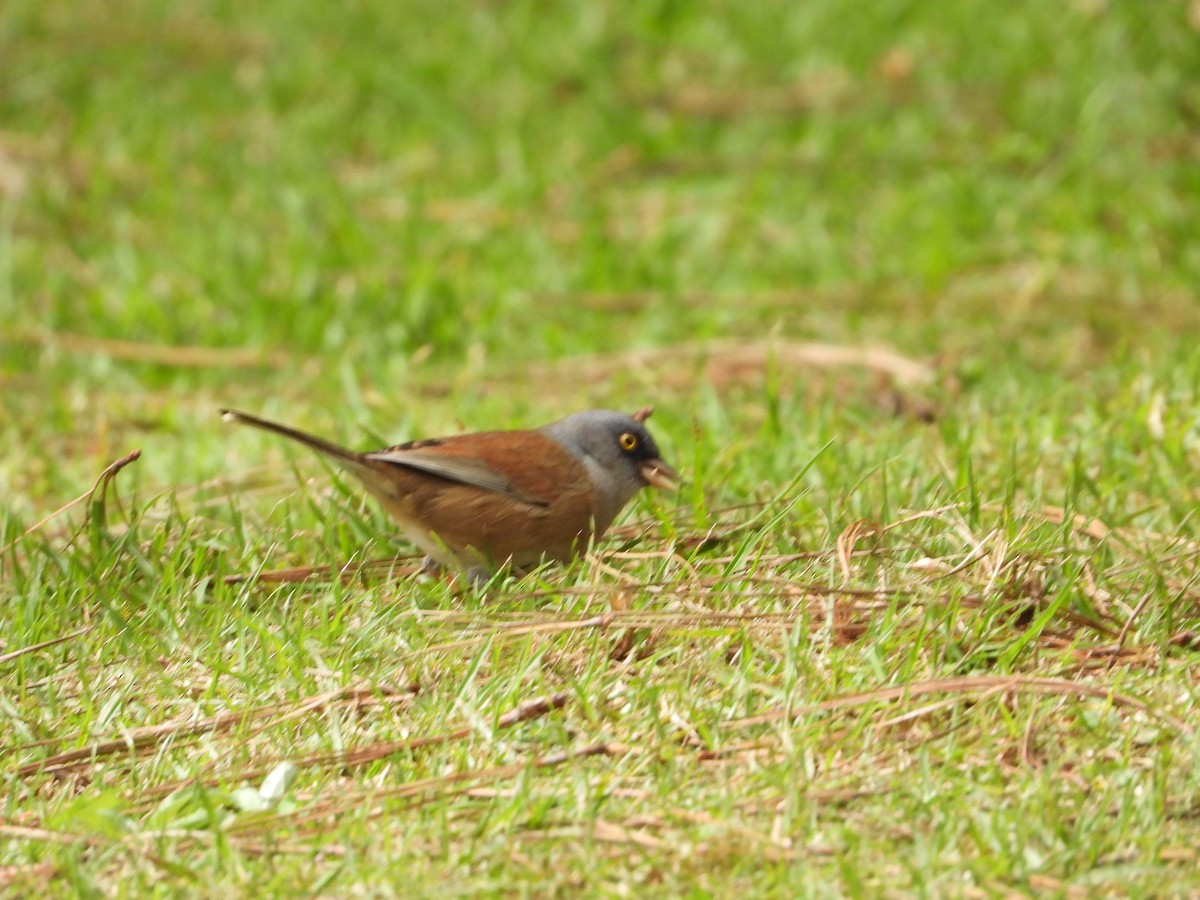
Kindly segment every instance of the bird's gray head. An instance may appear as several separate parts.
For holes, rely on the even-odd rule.
[[[641,488],[649,485],[670,490],[675,489],[679,476],[661,457],[658,447],[642,421],[650,413],[646,411],[636,417],[609,410],[587,410],[567,417],[544,427],[542,431],[562,445],[585,465],[597,489],[603,494],[608,513],[612,518]]]

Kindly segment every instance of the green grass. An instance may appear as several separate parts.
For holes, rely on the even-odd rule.
[[[1194,3],[914,3],[342,3],[8,0],[0,18],[0,891],[24,894],[617,895],[1171,895],[1197,892],[1198,759],[1200,328],[1200,85]],[[590,559],[472,593],[407,575],[412,553],[362,493],[298,450],[219,422],[219,406],[246,407],[361,447],[466,429],[531,426],[593,404],[633,410],[650,401],[663,454],[690,479],[678,497],[644,496]],[[299,770],[277,808],[253,813],[236,792],[290,760]],[[817,362],[812,345],[892,350],[915,370]],[[79,504],[107,466],[136,448],[142,453]]]

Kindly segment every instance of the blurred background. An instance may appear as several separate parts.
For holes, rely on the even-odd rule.
[[[1191,353],[1200,313],[1194,289],[1200,277],[1200,4],[1193,2],[872,2],[472,2],[231,3],[218,0],[7,0],[0,12],[0,338],[5,492],[26,498],[89,482],[101,461],[140,442],[162,450],[161,478],[199,477],[222,466],[215,406],[241,405],[346,436],[364,428],[383,439],[469,427],[532,425],[586,404],[669,407],[676,430],[725,406],[770,415],[763,392],[790,385],[830,397],[828,368],[776,365],[774,347],[804,342],[889,349],[931,368],[916,416],[974,386],[1008,401],[1121,357],[1152,368]],[[877,410],[879,389],[913,381],[868,366],[863,388],[837,394],[848,409]],[[196,461],[180,460],[180,440],[195,441]]]

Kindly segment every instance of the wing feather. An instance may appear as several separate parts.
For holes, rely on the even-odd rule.
[[[453,456],[437,451],[395,448],[390,450],[364,454],[367,459],[403,466],[494,493],[502,494],[532,505],[546,508],[549,504],[516,488],[508,477],[476,458],[467,456]]]

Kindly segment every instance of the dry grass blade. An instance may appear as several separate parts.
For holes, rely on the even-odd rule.
[[[407,800],[413,806],[439,798],[445,798],[453,794],[468,795],[473,788],[460,786],[491,782],[518,777],[529,770],[555,767],[573,760],[597,756],[617,756],[628,752],[628,748],[608,743],[596,743],[575,749],[537,757],[530,761],[506,764],[485,769],[452,772],[446,775],[416,780],[394,787],[375,790],[356,791],[314,804],[302,810],[235,824],[227,830],[231,833],[263,829],[269,821],[285,820],[292,826],[317,824],[318,832],[331,817],[374,804],[366,814],[370,818],[377,818],[395,810],[394,805],[388,805],[387,801]]]
[[[853,572],[851,563],[851,559],[856,545],[860,537],[884,533],[888,529],[880,523],[869,519],[860,519],[847,526],[839,536],[837,540],[837,553],[843,576],[848,581],[852,579]]]
[[[796,854],[788,847],[781,846],[771,838],[733,820],[720,818],[704,811],[691,810],[675,807],[667,810],[669,815],[680,820],[720,829],[750,841],[755,846],[756,851],[773,861],[786,861],[794,858]]]
[[[414,655],[440,653],[477,645],[482,641],[491,639],[498,634],[507,639],[533,634],[556,634],[574,631],[607,628],[613,621],[614,617],[611,613],[580,620],[543,620],[530,622],[492,623],[488,634],[437,644],[432,644],[410,652]]]
[[[1125,646],[1125,642],[1129,632],[1152,598],[1153,593],[1147,592],[1143,596],[1122,627],[1117,637],[1115,650],[1108,665],[1110,667],[1114,665]]]
[[[116,360],[192,368],[233,368],[260,367],[279,368],[287,362],[287,355],[278,353],[267,354],[255,349],[150,344],[126,340],[100,338],[79,334],[31,329],[1,332],[0,339],[8,342],[60,347],[70,352],[102,354]]]
[[[96,759],[125,751],[138,752],[170,740],[188,737],[203,733],[219,733],[275,709],[240,711],[215,716],[189,723],[171,723],[139,729],[125,737],[101,742],[88,746],[52,755],[44,759],[23,765],[15,771],[19,777],[28,777],[37,774],[62,774],[83,765],[88,765]]]
[[[381,742],[356,749],[332,753],[318,753],[290,761],[299,768],[350,768],[364,765],[403,752],[436,746],[467,738],[474,732],[474,728],[467,726],[446,732],[398,741]],[[533,719],[565,706],[569,699],[569,693],[561,692],[551,696],[523,702],[499,718],[495,727],[499,730]],[[200,783],[211,787],[225,779],[211,778],[199,780],[191,778],[158,785],[143,793],[146,799],[171,793],[190,784]],[[251,782],[262,779],[279,763],[278,757],[238,772],[237,780]]]
[[[685,84],[671,90],[644,98],[634,98],[636,102],[659,105],[685,115],[721,118],[737,118],[753,114],[800,114],[817,106],[823,106],[843,100],[852,88],[849,78],[842,69],[828,68],[810,73],[789,83],[775,86],[752,88],[738,85],[694,83]]]
[[[37,827],[19,825],[8,823],[0,823],[0,837],[49,843],[70,844],[86,844],[91,843],[93,839],[87,836]]]
[[[529,635],[552,635],[591,630],[603,631],[609,628],[635,629],[646,628],[667,632],[755,629],[790,630],[799,622],[816,622],[824,615],[826,604],[806,604],[790,612],[759,612],[723,611],[683,612],[646,610],[612,611],[584,618],[569,618],[558,616],[512,621],[498,621],[494,618],[480,619],[478,614],[447,611],[440,617],[443,624],[473,629],[476,633],[453,641],[427,645],[407,652],[410,657],[441,653],[476,646],[488,641],[507,640]],[[865,603],[852,604],[842,603],[838,607],[838,614],[847,618],[876,611],[883,604]]]
[[[755,371],[764,371],[769,364],[824,369],[861,368],[887,376],[902,385],[928,384],[934,380],[934,369],[928,365],[905,357],[887,348],[803,342],[775,339],[755,341],[719,340],[677,344],[670,346],[605,355],[572,358],[549,366],[522,366],[521,376],[539,379],[556,377],[568,366],[576,379],[599,382],[613,375],[640,369],[669,366],[676,369],[687,363],[703,364],[707,373],[718,383],[730,381],[733,374]]]
[[[17,776],[26,777],[37,774],[60,774],[91,763],[99,758],[122,752],[139,754],[167,742],[198,735],[223,733],[246,723],[279,715],[285,720],[340,701],[356,702],[361,692],[359,687],[348,687],[307,699],[297,704],[274,704],[242,710],[235,710],[191,722],[172,722],[131,731],[126,736],[59,753],[38,761],[26,764],[16,770]],[[416,693],[418,685],[410,684],[400,694]]]
[[[55,863],[47,862],[24,865],[12,865],[0,867],[0,889],[10,886],[17,882],[24,882],[30,887],[44,884],[58,873],[60,867]]]
[[[1153,542],[1172,545],[1171,549],[1176,549],[1191,559],[1200,554],[1200,542],[1193,541],[1152,531],[1123,527],[1110,527],[1098,518],[1089,518],[1082,514],[1069,515],[1062,507],[1045,504],[1035,514],[1048,521],[1057,524],[1070,524],[1072,529],[1097,541],[1122,542],[1132,549],[1137,547],[1139,537],[1142,543]],[[980,507],[992,512],[1005,512],[1004,507],[992,504],[985,504]],[[1167,553],[1160,549],[1153,554],[1160,559],[1168,558]]]
[[[100,475],[89,496],[88,514],[92,522],[103,528],[107,525],[107,499],[108,491],[118,473],[127,466],[140,458],[141,450],[137,449],[111,463]]]
[[[0,665],[4,664],[28,654],[60,644],[82,635],[91,630],[94,626],[89,625],[68,634],[60,636],[15,650],[0,655]]]
[[[14,547],[22,540],[68,510],[85,501],[90,501],[89,510],[92,516],[99,514],[102,525],[105,512],[103,497],[110,483],[121,470],[141,457],[141,449],[136,449],[109,464],[101,473],[92,488],[52,512],[29,528],[19,537],[8,544],[0,553],[6,553]]]
[[[1012,692],[1029,692],[1065,696],[1083,696],[1106,700],[1114,705],[1132,708],[1165,722],[1181,734],[1190,735],[1195,732],[1192,726],[1136,698],[1100,687],[1055,678],[1015,676],[972,676],[922,681],[872,691],[846,695],[792,709],[780,709],[731,721],[725,727],[738,730],[783,720],[787,721],[809,713],[831,711],[897,701],[935,693],[969,694],[973,693],[990,694]]]
[[[628,844],[651,850],[678,850],[683,849],[674,844],[646,833],[643,826],[633,825],[624,825],[602,819],[596,819],[585,825],[563,825],[525,830],[518,833],[516,837],[522,840],[555,840],[578,841],[589,838],[594,841],[615,844]]]
[[[399,562],[412,557],[396,557],[387,559],[358,562],[352,561],[337,566],[325,564],[293,567],[249,573],[236,573],[224,577],[224,583],[231,585],[249,582],[272,583],[300,583],[320,578],[336,576],[345,582],[354,577],[360,577],[375,573],[407,577],[422,571],[423,565],[412,563],[400,566]]]
[[[341,767],[351,767],[360,766],[399,753],[447,743],[469,737],[476,730],[471,725],[438,734],[398,741],[377,743],[360,749],[328,754],[315,754],[299,761],[297,765],[302,767],[335,765]],[[570,695],[566,692],[560,692],[551,696],[522,702],[519,706],[497,719],[496,728],[503,729],[541,716],[566,706]],[[253,780],[270,769],[265,766],[261,772],[257,770],[242,777]]]
[[[1063,508],[1050,505],[1043,505],[1041,512],[1042,516],[1048,520],[1057,524],[1066,524],[1069,520],[1073,529],[1089,536],[1098,541],[1103,541],[1112,534],[1113,530],[1100,520],[1096,518],[1089,519],[1081,514],[1069,516]]]

